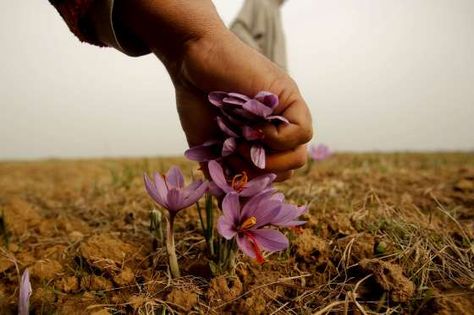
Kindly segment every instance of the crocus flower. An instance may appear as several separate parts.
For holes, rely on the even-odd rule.
[[[329,148],[329,147],[323,144],[319,144],[317,145],[312,145],[309,150],[309,154],[312,159],[316,161],[319,161],[324,160],[330,157],[332,153]]]
[[[208,189],[208,183],[201,180],[195,181],[188,186],[184,186],[184,178],[179,168],[175,166],[169,170],[165,176],[155,173],[154,178],[154,182],[144,173],[145,186],[148,193],[153,200],[158,204],[168,210],[169,216],[167,222],[167,233],[166,246],[169,260],[169,264],[172,276],[176,278],[180,276],[179,268],[175,249],[174,234],[174,220],[176,215],[179,211],[188,207],[197,202]]]
[[[145,186],[148,193],[153,200],[158,204],[169,211],[171,213],[175,213],[190,206],[202,197],[208,188],[208,183],[201,180],[198,180],[185,187],[184,184],[184,178],[179,168],[175,166],[169,170],[165,176],[163,176],[157,173],[154,174],[154,183],[145,173],[144,176]]]
[[[254,126],[263,123],[290,123],[285,117],[273,114],[275,109],[279,103],[278,97],[274,94],[266,91],[262,91],[258,93],[252,98],[239,93],[231,92],[213,91],[208,96],[209,102],[215,106],[220,110],[220,114],[216,118],[216,122],[222,133],[223,140],[218,141],[214,140],[191,148],[185,152],[186,157],[192,160],[200,162],[205,162],[227,156],[235,152],[239,141],[248,141],[250,148],[250,157],[255,166],[261,169],[265,168],[266,155],[264,146],[261,142],[264,136],[262,131]]]
[[[238,246],[243,253],[252,258],[256,259],[259,264],[264,262],[262,250],[271,252],[280,251],[288,247],[289,243],[287,238],[280,232],[274,229],[269,228],[272,221],[278,214],[281,208],[281,201],[270,198],[272,192],[266,192],[255,196],[249,199],[242,208],[239,199],[239,195],[235,192],[230,192],[224,198],[222,204],[223,215],[218,220],[217,228],[219,233],[228,240],[235,238]]]
[[[264,191],[270,189],[271,183],[275,180],[276,176],[275,174],[266,174],[255,178],[249,181],[245,172],[234,176],[231,182],[227,180],[222,167],[217,161],[210,161],[208,164],[209,173],[216,187],[213,187],[212,191],[215,195],[219,196],[225,193],[235,192],[242,197],[251,197]]]
[[[29,270],[27,269],[26,268],[22,275],[20,284],[19,293],[19,297],[18,314],[21,315],[28,315],[29,313],[29,301],[32,291],[32,287],[31,287]]]

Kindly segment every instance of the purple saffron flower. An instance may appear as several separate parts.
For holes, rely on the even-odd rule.
[[[232,192],[228,193],[223,200],[222,205],[223,214],[218,220],[217,228],[219,233],[228,240],[236,238],[238,247],[248,256],[257,260],[258,263],[264,263],[264,258],[261,251],[264,250],[271,252],[280,251],[288,247],[289,243],[287,238],[280,232],[276,230],[268,228],[272,220],[279,214],[281,207],[281,202],[271,198],[272,191],[254,196],[248,200],[241,209],[238,193]]]
[[[203,182],[202,180],[198,180],[185,187],[184,184],[184,178],[179,168],[175,166],[169,170],[164,177],[157,173],[154,174],[154,183],[145,173],[144,176],[145,186],[148,193],[155,202],[165,208],[171,213],[176,214],[177,212],[190,206],[200,199],[207,190],[208,188],[208,182]]]
[[[241,174],[234,176],[230,184],[225,175],[222,166],[216,161],[210,161],[208,164],[209,173],[213,181],[213,187],[211,191],[214,195],[220,196],[225,193],[236,192],[242,197],[251,197],[264,191],[271,188],[271,183],[275,180],[276,176],[275,174],[266,174],[255,178],[249,181],[245,171]]]
[[[21,315],[28,315],[29,313],[29,300],[32,293],[32,289],[30,281],[30,277],[29,270],[27,269],[26,268],[22,275],[20,284],[19,293],[19,297],[18,314]]]
[[[278,106],[279,102],[278,97],[274,94],[266,91],[262,91],[256,94],[253,98],[237,93],[229,93],[220,91],[216,91],[210,93],[208,98],[211,104],[215,105],[217,107],[224,113],[226,117],[231,117],[235,120],[243,120],[243,123],[248,123],[248,120],[255,122],[271,121],[278,120],[285,123],[289,123],[287,119],[282,116],[276,115],[272,115],[275,108]]]
[[[184,155],[189,159],[194,161],[201,162],[205,162],[216,159],[220,158],[223,150],[223,145],[222,141],[214,140],[210,140],[200,145],[195,146],[185,151]]]
[[[220,110],[220,114],[216,119],[217,124],[222,132],[222,136],[225,140],[215,140],[209,141],[201,145],[190,148],[185,152],[185,156],[193,161],[204,162],[228,156],[235,152],[239,141],[245,141],[249,142],[250,148],[250,157],[255,166],[261,169],[265,169],[266,151],[261,141],[264,135],[261,129],[257,129],[255,126],[262,123],[276,123],[276,122],[288,124],[289,122],[285,117],[278,115],[274,115],[274,110],[279,104],[278,98],[275,94],[264,91],[259,92],[252,98],[239,93],[229,92],[215,91],[208,94],[208,101]]]
[[[317,145],[312,145],[309,150],[309,154],[312,159],[316,161],[321,161],[326,159],[330,157],[332,153],[329,148],[329,147],[323,144],[319,144]]]

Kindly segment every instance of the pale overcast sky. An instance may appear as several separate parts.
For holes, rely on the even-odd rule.
[[[474,0],[289,0],[283,11],[288,46],[290,72],[299,85],[312,110],[318,141],[326,143],[336,150],[472,150],[474,144]],[[60,157],[135,156],[180,155],[187,146],[175,110],[173,89],[166,73],[154,56],[131,58],[111,49],[103,49],[80,43],[68,30],[65,24],[47,0],[1,0],[0,8],[0,159]],[[226,24],[230,22],[241,6],[243,0],[214,0]]]

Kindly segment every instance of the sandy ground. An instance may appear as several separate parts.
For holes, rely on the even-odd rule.
[[[292,203],[309,204],[308,223],[301,229],[286,231],[292,243],[287,251],[268,256],[266,264],[260,265],[240,255],[234,275],[211,275],[195,206],[182,212],[177,220],[177,250],[183,276],[175,280],[169,279],[164,247],[149,231],[149,214],[154,205],[144,191],[141,174],[145,171],[164,171],[173,163],[182,166],[190,179],[194,165],[182,159],[90,160],[76,161],[0,162],[0,314],[16,314],[19,277],[26,266],[31,271],[33,292],[31,299],[34,314],[162,314],[168,313],[213,314],[377,314],[474,314],[474,154],[339,154],[306,170],[299,170],[294,178],[277,186]]]

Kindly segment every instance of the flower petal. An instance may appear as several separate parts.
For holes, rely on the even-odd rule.
[[[242,129],[242,134],[245,139],[249,141],[260,140],[264,138],[264,135],[262,130],[253,128],[248,126],[244,126]]]
[[[246,95],[234,92],[230,92],[229,94],[228,92],[228,96],[230,96],[230,97],[242,100],[244,102],[245,102],[251,99],[249,98],[251,97],[246,96]]]
[[[272,194],[274,193],[274,189],[268,189],[259,194],[256,195],[249,199],[242,208],[242,210],[240,216],[241,219],[245,219],[251,216],[251,215],[255,209],[258,209],[261,202],[271,199]]]
[[[210,184],[206,181],[207,182],[197,181],[201,183],[200,184],[199,186],[188,194],[183,194],[184,196],[184,200],[182,206],[182,208],[186,208],[190,206],[199,200],[204,194],[208,189],[209,185]]]
[[[234,222],[225,216],[223,215],[219,217],[217,224],[217,229],[220,235],[226,239],[229,240],[231,239],[237,234],[234,227],[233,223]]]
[[[227,125],[222,117],[217,116],[216,119],[218,125],[222,132],[224,132],[227,136],[232,137],[238,137],[238,134],[235,132]]]
[[[245,235],[241,235],[237,235],[236,241],[237,239],[237,244],[239,248],[243,253],[251,258],[255,259],[256,258],[256,254],[252,245]]]
[[[252,100],[247,101],[242,107],[249,112],[257,116],[265,118],[266,117],[272,114],[273,110],[273,109],[269,107],[255,99],[250,99]]]
[[[19,293],[18,314],[21,315],[28,315],[29,313],[29,303],[30,297],[32,293],[32,288],[31,286],[29,270],[27,269],[26,268],[22,275],[20,285]]]
[[[182,188],[184,187],[184,178],[180,169],[176,166],[172,166],[168,171],[166,175],[165,181],[169,184],[175,187]]]
[[[237,223],[240,221],[240,208],[239,195],[235,192],[229,192],[224,198],[222,202],[222,205],[223,215],[232,221],[232,222]]]
[[[209,184],[209,191],[211,194],[212,195],[219,198],[220,196],[221,198],[224,194],[224,192],[217,184],[216,186],[215,182],[211,181]]]
[[[185,155],[188,159],[199,162],[205,162],[219,158],[221,154],[221,150],[222,144],[220,141],[212,140],[213,141],[208,141],[201,145],[195,146],[185,151]]]
[[[276,120],[278,120],[284,123],[289,124],[289,120],[286,118],[282,116],[278,115],[270,115],[272,116],[267,116],[266,119],[267,120],[271,121]]]
[[[221,107],[223,104],[223,99],[229,95],[225,92],[219,91],[214,91],[210,93],[209,92],[208,98],[209,102],[214,105],[218,107]]]
[[[287,204],[283,204],[278,214],[271,220],[271,224],[278,226],[287,227],[293,226],[300,225],[305,223],[305,221],[296,221],[297,218],[307,211],[307,207],[303,206],[304,207],[297,207],[293,205]]]
[[[232,187],[228,184],[224,174],[224,172],[220,164],[216,161],[209,161],[208,166],[208,168],[210,176],[215,184],[216,185],[226,193],[233,191]]]
[[[269,186],[273,182],[276,177],[276,175],[271,173],[270,174],[266,174],[255,178],[249,181],[243,190],[241,191],[240,196],[245,197],[250,197],[255,195],[261,192]]]
[[[266,91],[262,91],[258,93],[254,98],[272,109],[273,109],[278,106],[279,102],[279,100],[278,96],[270,92]]]
[[[252,227],[252,231],[259,228],[270,224],[272,220],[279,212],[282,205],[280,202],[273,200],[269,200],[261,203],[258,209],[254,209],[256,210],[251,214],[256,218],[256,224]]]
[[[222,149],[222,156],[224,157],[234,153],[237,148],[237,145],[236,138],[228,138],[224,141]]]
[[[256,166],[261,169],[264,169],[265,167],[265,150],[263,146],[261,145],[253,145],[250,150],[250,153],[252,161],[254,164]]]
[[[167,196],[167,203],[168,207],[167,208],[168,210],[173,212],[177,212],[183,209],[183,203],[184,199],[179,189],[174,187],[170,189],[169,190]]]
[[[289,242],[285,235],[280,232],[276,230],[268,229],[261,229],[253,231],[254,237],[258,244],[263,249],[270,252],[281,251],[289,246]]]
[[[161,205],[165,204],[165,200],[161,197],[152,181],[151,180],[145,172],[144,177],[144,181],[146,190],[150,197],[157,203]]]

